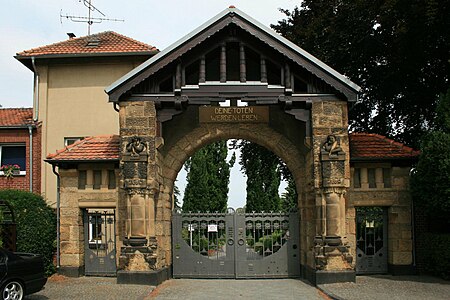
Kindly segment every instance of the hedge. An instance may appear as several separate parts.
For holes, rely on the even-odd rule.
[[[445,279],[450,279],[450,257],[448,254],[450,247],[450,234],[424,233],[424,239],[425,245],[429,245],[426,252],[426,270],[432,273]]]
[[[39,254],[43,255],[47,276],[55,271],[55,267],[53,264],[53,255],[55,250],[56,240],[56,215],[53,209],[49,207],[43,198],[39,195],[24,191],[16,190],[0,190],[0,199],[8,202],[12,208],[17,226],[17,252],[27,252]]]

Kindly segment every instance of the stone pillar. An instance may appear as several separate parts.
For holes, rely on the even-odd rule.
[[[157,149],[161,142],[161,138],[157,136],[157,120],[155,102],[129,102],[121,103],[120,112],[121,158],[120,162],[121,174],[120,188],[124,191],[119,193],[122,198],[119,202],[126,204],[120,209],[127,210],[118,214],[126,217],[125,226],[125,232],[121,233],[120,237],[123,242],[119,259],[119,270],[117,279],[119,283],[135,283],[158,284],[157,279],[166,277],[159,274],[165,266],[158,261],[159,249],[158,241],[155,232],[157,225],[155,221],[155,217],[160,189],[160,179],[157,162]]]
[[[314,186],[316,193],[317,214],[315,218],[321,222],[316,222],[317,226],[313,249],[315,260],[315,275],[313,279],[316,284],[345,281],[354,281],[355,276],[348,244],[346,240],[346,216],[345,195],[350,185],[350,170],[349,159],[347,103],[338,101],[314,102],[312,108],[312,119],[314,168]]]

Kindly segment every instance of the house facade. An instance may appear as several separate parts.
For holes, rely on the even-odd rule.
[[[109,31],[83,37],[73,38],[57,43],[20,52],[14,57],[34,73],[34,89],[32,118],[41,125],[42,140],[40,152],[46,155],[88,136],[106,134],[117,134],[119,130],[118,114],[108,102],[108,98],[103,89],[159,51],[155,47],[142,43],[114,32]],[[56,202],[57,180],[51,166],[41,161],[41,192],[47,202],[54,207]]]
[[[61,271],[67,274],[117,275],[119,282],[157,284],[172,275],[180,277],[213,277],[258,278],[300,276],[314,283],[353,281],[356,274],[373,273],[409,273],[414,268],[411,204],[408,188],[409,172],[418,155],[417,151],[378,135],[366,134],[348,134],[348,108],[357,100],[358,86],[308,53],[286,40],[236,8],[231,6],[165,50],[145,61],[106,88],[109,100],[119,112],[115,117],[117,131],[83,133],[73,132],[73,136],[90,136],[64,148],[61,140],[69,135],[61,130],[59,151],[48,156],[49,168],[56,165],[60,184]],[[251,215],[239,212],[211,215],[184,215],[174,210],[173,195],[174,181],[183,164],[195,151],[212,142],[220,139],[244,139],[263,145],[284,160],[294,177],[298,194],[298,212],[296,216],[278,215]],[[264,245],[264,230],[270,230],[271,247]],[[58,101],[65,101],[66,94],[58,94]],[[82,121],[74,120],[65,124],[69,127]],[[230,107],[218,106],[225,101],[230,101]],[[81,90],[90,83],[85,82],[76,87]],[[55,106],[54,113],[63,111],[63,107]],[[100,112],[99,108],[93,115],[94,121]],[[95,101],[106,100],[105,95]],[[273,241],[275,234],[281,240]],[[41,116],[51,116],[44,111]],[[61,84],[68,84],[60,77]]]
[[[41,127],[39,123],[33,120],[31,108],[10,108],[6,109],[0,109],[0,165],[2,169],[0,172],[0,189],[15,189],[24,190],[40,194],[41,190],[40,173],[42,160],[41,153]],[[16,170],[11,173],[11,166]]]

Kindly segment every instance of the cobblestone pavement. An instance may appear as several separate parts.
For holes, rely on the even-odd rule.
[[[34,294],[25,297],[26,300],[44,300],[48,299],[63,300],[75,299],[80,300],[99,300],[106,299],[110,300],[121,299],[143,299],[149,296],[154,287],[142,285],[128,285],[116,284],[116,278],[96,277],[67,278],[60,275],[53,275],[46,283],[44,290]]]
[[[356,283],[340,283],[320,285],[319,288],[335,299],[356,300],[388,299],[391,300],[422,300],[431,299],[436,300],[441,299],[450,300],[450,281],[445,281],[436,277],[426,276],[405,276],[375,275],[373,276],[356,276]]]
[[[156,288],[143,285],[122,285],[116,284],[116,278],[89,277],[69,278],[57,275],[49,279],[44,290],[26,297],[27,300],[63,299],[75,299],[79,300],[90,299],[100,300],[105,299],[109,300],[118,299],[155,299],[159,300],[178,299],[194,299],[198,300],[207,299],[225,299],[229,300],[240,299],[303,299],[320,300],[331,299],[314,287],[300,280],[291,279],[265,280],[219,280],[185,279],[168,280]]]
[[[296,299],[321,300],[330,298],[314,287],[302,281],[293,279],[279,279],[273,280],[269,279],[257,280],[217,280],[195,279],[177,279],[167,281],[153,291],[151,295],[145,299],[169,300],[170,299],[197,299],[201,300],[206,299],[230,300],[239,299],[281,299],[285,300]]]

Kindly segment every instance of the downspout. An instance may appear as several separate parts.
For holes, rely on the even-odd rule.
[[[33,138],[32,133],[33,128],[32,125],[28,125],[29,135],[29,187],[31,194],[33,191],[33,166],[34,168],[33,161]]]
[[[60,267],[60,175],[56,170],[56,165],[52,165],[53,169],[53,173],[57,176],[57,188],[56,203],[57,223],[57,258],[56,256],[57,261],[57,265],[56,267],[58,271]]]
[[[34,72],[34,89],[33,106],[34,110],[33,117],[33,121],[37,122],[38,121],[39,113],[39,74],[36,67],[35,62],[35,56],[31,57],[31,60]]]

